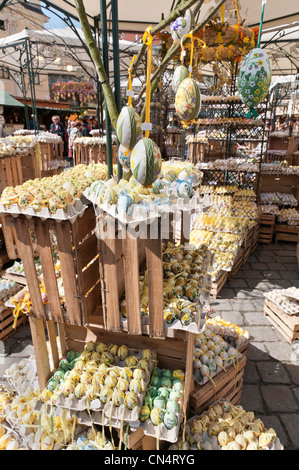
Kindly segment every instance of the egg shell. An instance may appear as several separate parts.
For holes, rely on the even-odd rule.
[[[144,137],[135,145],[132,151],[131,158],[131,170],[135,179],[141,184],[146,187],[151,185],[158,177],[161,171],[162,162],[161,157],[161,153],[159,148],[154,141],[149,138]]]
[[[151,412],[149,407],[145,405],[144,404],[141,410],[139,418],[141,422],[143,422],[147,420],[150,416],[150,414]]]
[[[238,89],[241,100],[249,108],[253,108],[263,101],[267,94],[270,86],[272,73],[270,60],[264,49],[256,48],[250,51],[245,57],[241,65],[238,77]]]
[[[164,416],[164,411],[158,408],[154,408],[151,410],[150,417],[150,418],[153,424],[156,425],[157,425],[163,422]]]
[[[115,406],[119,406],[124,403],[125,397],[124,392],[120,390],[116,389],[113,393],[111,398],[113,403]]]
[[[175,414],[171,411],[167,411],[164,416],[164,420],[163,421],[167,429],[171,429],[177,425],[177,418]]]
[[[199,112],[201,107],[201,97],[198,83],[194,79],[190,78],[186,78],[186,79],[182,81],[177,91],[175,98],[175,107],[176,113],[180,119],[187,122],[195,119]]]
[[[191,30],[194,24],[194,18],[193,13],[191,9],[188,9],[183,17],[178,17],[175,21],[171,23],[170,27],[170,31],[172,38],[175,43],[179,43],[185,34],[188,34]]]
[[[125,396],[125,401],[124,401],[127,408],[131,410],[136,407],[138,403],[138,399],[136,394],[134,392],[130,391]]]
[[[124,106],[121,111],[117,121],[116,130],[118,139],[121,145],[128,149],[133,149],[137,142],[137,139],[142,135],[142,131],[141,118],[131,106]]]

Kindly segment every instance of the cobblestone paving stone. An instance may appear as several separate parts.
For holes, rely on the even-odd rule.
[[[247,410],[254,411],[257,417],[261,418],[267,427],[273,427],[286,450],[299,450],[299,357],[294,354],[295,346],[290,344],[272,325],[264,315],[264,299],[263,294],[268,290],[276,288],[285,288],[299,285],[299,272],[296,260],[296,245],[291,243],[280,243],[271,245],[259,245],[255,252],[251,254],[246,263],[238,272],[235,278],[226,284],[220,294],[218,299],[211,302],[214,310],[228,320],[248,330],[252,336],[245,369],[241,405]],[[231,304],[232,310],[227,307]]]
[[[255,412],[256,417],[261,418],[267,427],[273,427],[286,450],[299,450],[299,358],[294,353],[294,345],[289,344],[279,332],[274,328],[263,314],[264,302],[263,294],[268,289],[289,287],[293,285],[299,285],[299,271],[296,262],[296,246],[291,243],[280,243],[275,245],[259,245],[255,252],[248,258],[247,262],[238,272],[235,278],[226,284],[220,293],[219,298],[210,302],[216,315],[221,314],[223,318],[248,330],[251,335],[251,340],[245,369],[241,404],[246,410]],[[0,342],[0,384],[7,385],[4,376],[4,372],[10,365],[34,354],[29,326],[27,323],[4,342]]]

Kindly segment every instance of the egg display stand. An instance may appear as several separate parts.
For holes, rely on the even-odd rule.
[[[8,186],[15,186],[23,184],[23,174],[22,170],[21,157],[0,158],[0,193]],[[7,226],[6,222],[5,217],[1,217],[0,220],[2,225],[2,229],[5,241],[6,252],[9,259],[18,259],[18,242],[16,234],[15,229]]]
[[[81,327],[69,324],[63,324],[52,321],[46,321],[30,316],[29,320],[36,361],[39,384],[41,391],[45,388],[54,371],[58,368],[60,360],[65,357],[68,351],[82,352],[87,342],[92,341],[96,343],[113,344],[120,346],[124,344],[130,349],[150,349],[156,353],[158,367],[172,370],[179,369],[185,372],[183,399],[183,408],[188,416],[189,397],[194,385],[192,369],[193,363],[194,336],[192,333],[176,332],[172,338],[164,338],[163,340],[145,335],[135,335],[124,332],[113,332],[105,330],[98,317],[91,318],[89,323]],[[127,441],[127,449],[155,450],[158,444],[157,438],[146,435],[143,429],[139,427],[122,433],[123,442]],[[158,446],[162,449],[164,445],[170,445],[166,442],[160,442]]]
[[[5,308],[0,314],[0,341],[3,341],[13,334],[14,334],[17,328],[27,322],[27,316],[21,313],[19,316],[15,326],[13,325],[14,323],[13,309],[11,308]]]
[[[287,341],[291,343],[299,338],[299,315],[289,315],[283,311],[280,307],[270,300],[265,298],[264,310],[264,314],[267,318],[272,324],[282,335]]]
[[[49,168],[49,163],[55,160],[60,161],[64,160],[63,159],[64,148],[64,144],[61,140],[61,142],[39,142],[40,151],[41,159],[41,171],[43,172],[47,172]]]
[[[28,218],[22,215],[8,218],[10,225],[16,229],[20,252],[32,304],[31,316],[45,320],[52,320],[63,323],[67,322],[77,325],[84,325],[89,315],[100,315],[101,300],[98,250],[95,229],[96,221],[93,207],[89,206],[72,224],[69,220],[58,221],[54,220],[42,220],[38,217]],[[58,285],[54,265],[55,261],[52,254],[50,231],[53,231],[56,237],[58,246],[58,256],[61,266],[61,271],[68,314],[64,315],[58,290]],[[45,308],[41,295],[39,281],[34,259],[36,254],[33,248],[32,233],[35,234],[37,251],[41,262],[44,281],[49,301],[49,308]]]
[[[199,414],[205,410],[216,400],[221,398],[225,398],[233,404],[239,404],[242,392],[244,370],[246,363],[246,357],[239,353],[237,361],[226,368],[226,370],[220,372],[213,377],[213,382],[210,380],[202,385],[196,383],[193,390],[190,395],[190,407],[193,415]]]
[[[260,219],[259,236],[259,241],[260,243],[271,244],[273,239],[274,234],[275,220],[275,215],[270,215],[262,214]]]

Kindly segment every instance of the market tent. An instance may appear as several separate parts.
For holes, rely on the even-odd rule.
[[[24,107],[24,104],[17,100],[13,97],[4,91],[5,90],[0,89],[0,104],[1,106],[20,107]]]

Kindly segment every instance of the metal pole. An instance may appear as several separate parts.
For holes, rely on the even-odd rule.
[[[109,68],[108,49],[107,26],[107,21],[106,0],[100,0],[101,27],[102,43],[102,47],[103,63],[108,77],[109,79]],[[109,178],[113,176],[113,168],[112,149],[111,126],[111,122],[106,101],[105,99],[105,107],[106,141],[107,158],[108,172],[108,176]]]
[[[118,18],[118,0],[111,0],[112,22],[113,51],[114,75],[115,100],[119,114],[121,110],[121,102],[120,79],[119,54],[119,41]],[[117,157],[118,177],[119,181],[122,177],[122,167]],[[119,142],[117,138],[117,156],[118,154],[119,146]]]
[[[26,40],[25,39],[25,43],[26,59],[28,76],[31,95],[31,103],[33,115],[33,121],[35,133],[37,133],[39,129],[37,115],[36,101],[35,90],[34,75],[32,69],[32,63],[31,48],[30,41]]]

